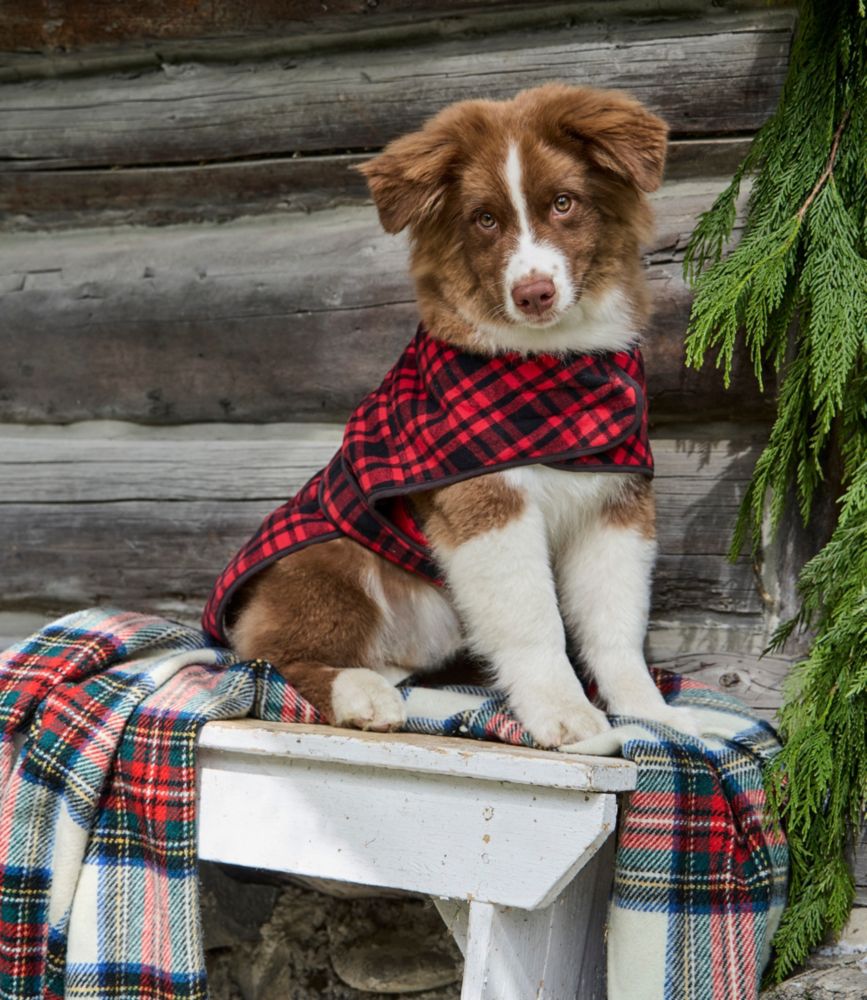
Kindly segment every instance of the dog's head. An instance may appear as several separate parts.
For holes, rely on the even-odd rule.
[[[633,342],[646,313],[646,295],[640,268],[640,245],[650,232],[650,212],[643,194],[659,187],[664,167],[667,126],[626,94],[553,84],[523,92],[511,101],[468,101],[448,107],[415,133],[399,138],[362,167],[384,228],[391,234],[410,229],[413,269],[423,322],[438,335],[476,349],[535,351],[620,349]]]

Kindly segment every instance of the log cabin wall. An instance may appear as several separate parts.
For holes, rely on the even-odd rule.
[[[660,506],[660,558],[654,597],[650,655],[717,681],[772,714],[786,663],[755,660],[782,608],[776,556],[760,566],[724,559],[737,506],[767,427],[769,408],[746,371],[724,392],[714,371],[686,372],[681,357],[690,297],[681,276],[682,250],[698,215],[724,186],[756,130],[774,109],[784,78],[794,23],[792,10],[763,4],[676,0],[509,4],[474,1],[345,0],[198,4],[0,1],[0,575],[0,633],[17,634],[23,623],[98,601],[194,618],[219,568],[264,516],[329,456],[348,410],[382,375],[414,331],[415,313],[403,239],[383,235],[355,165],[450,101],[468,97],[504,97],[549,79],[628,89],[669,121],[672,138],[666,183],[654,198],[658,230],[645,255],[656,308],[646,346]]]

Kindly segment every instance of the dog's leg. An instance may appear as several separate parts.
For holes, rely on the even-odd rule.
[[[512,709],[540,744],[554,746],[578,740],[608,728],[606,717],[589,702],[566,655],[564,626],[559,613],[542,512],[529,496],[498,477],[490,476],[438,490],[425,511],[425,529],[438,561],[443,568],[456,605],[466,625],[468,642],[494,666],[497,685],[507,691]]]
[[[306,661],[280,665],[279,672],[303,697],[318,707],[326,722],[340,726],[383,732],[400,729],[407,719],[401,695],[384,677],[372,670],[363,668],[337,668],[313,661]]]
[[[375,557],[346,538],[312,546],[266,567],[253,581],[232,631],[232,644],[241,657],[265,659],[319,711],[328,723],[378,731],[399,730],[407,718],[402,697],[389,680],[374,668],[380,665],[370,652],[380,646],[383,612],[363,582]]]
[[[657,545],[646,526],[608,523],[602,518],[589,524],[569,541],[558,560],[557,574],[563,614],[572,635],[610,713],[653,719],[690,733],[697,732],[695,720],[687,710],[668,706],[653,681],[646,664],[643,647],[648,621],[652,573]]]

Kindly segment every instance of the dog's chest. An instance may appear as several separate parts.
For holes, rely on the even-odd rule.
[[[531,465],[503,473],[511,485],[521,490],[542,513],[549,542],[554,546],[566,538],[590,529],[597,524],[606,505],[616,502],[633,474],[607,472],[597,473],[560,470],[541,465]]]

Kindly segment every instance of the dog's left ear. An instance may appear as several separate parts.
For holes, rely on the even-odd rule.
[[[600,167],[631,183],[644,192],[656,191],[662,181],[666,156],[668,125],[628,95],[618,91],[603,91],[555,85],[540,89],[549,122],[567,142],[579,142],[583,153]]]
[[[446,123],[434,118],[419,131],[394,140],[377,156],[356,168],[365,176],[383,227],[388,233],[397,233],[408,226],[436,213],[444,199],[453,166],[458,154],[458,147],[453,133]]]

